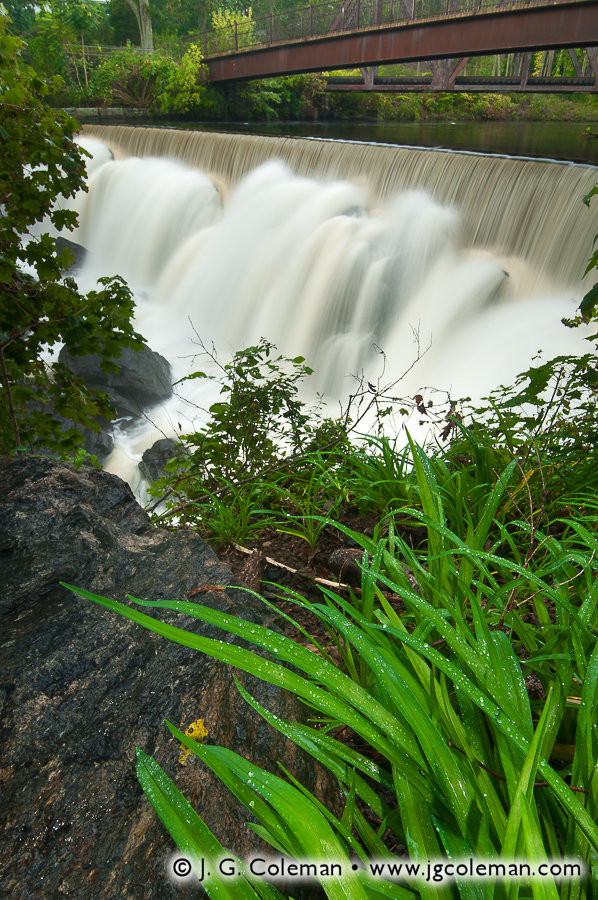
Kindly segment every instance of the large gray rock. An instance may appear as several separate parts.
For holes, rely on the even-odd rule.
[[[72,252],[72,263],[65,269],[69,274],[73,275],[83,267],[87,256],[87,252],[86,248],[62,236],[56,237],[56,248],[60,251],[66,248]]]
[[[166,465],[170,459],[180,453],[180,449],[176,442],[166,437],[155,442],[152,447],[147,449],[142,455],[142,459],[139,464],[139,469],[144,479],[150,483],[162,477],[166,474]]]
[[[207,589],[196,597],[201,603],[268,624],[276,623],[258,602],[239,590],[218,590],[212,586],[230,584],[231,575],[196,534],[188,531],[171,532],[153,527],[120,478],[86,467],[77,470],[47,457],[0,459],[0,591],[1,647],[0,792],[3,814],[0,829],[0,895],[18,900],[55,900],[58,896],[96,900],[170,900],[182,895],[166,878],[164,866],[175,847],[142,793],[135,775],[136,745],[155,757],[226,847],[243,857],[264,847],[245,824],[249,816],[195,757],[184,769],[178,764],[179,746],[162,723],[165,718],[183,728],[204,717],[211,742],[227,746],[274,772],[278,760],[330,804],[339,800],[331,782],[239,698],[229,669],[208,657],[164,639],[95,604],[78,599],[59,585],[61,580],[125,602],[127,592],[143,598],[183,600],[198,587]],[[301,719],[303,712],[294,698],[241,674],[241,679],[262,703],[285,718]],[[155,610],[157,616],[209,636],[224,636],[194,619]]]
[[[137,417],[145,410],[168,399],[172,393],[171,367],[167,360],[147,347],[137,350],[124,348],[116,362],[119,368],[117,372],[106,372],[101,368],[99,355],[94,354],[74,356],[64,346],[59,355],[59,361],[81,378],[87,387],[104,391],[110,398],[119,416]]]

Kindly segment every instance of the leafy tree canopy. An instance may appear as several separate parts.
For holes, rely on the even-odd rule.
[[[82,297],[74,281],[62,274],[69,261],[69,251],[57,252],[55,240],[47,232],[35,238],[30,231],[36,223],[46,222],[57,229],[74,227],[77,215],[55,204],[59,196],[68,198],[84,187],[84,159],[73,137],[77,122],[63,114],[56,114],[42,98],[54,85],[47,85],[21,60],[22,41],[7,32],[8,17],[0,11],[0,374],[3,389],[0,404],[0,452],[9,452],[20,447],[70,450],[82,442],[78,429],[65,426],[65,418],[98,430],[95,419],[99,414],[110,417],[111,409],[105,396],[90,393],[64,366],[46,363],[43,357],[63,342],[74,355],[98,352],[106,369],[116,368],[114,361],[124,346],[141,346],[141,338],[130,324],[134,306],[130,291],[120,278],[104,279],[99,289]]]
[[[2,6],[10,19],[10,30],[15,33],[20,34],[24,34],[32,25],[35,19],[36,11],[38,6],[35,0],[4,0],[0,5],[0,10]]]

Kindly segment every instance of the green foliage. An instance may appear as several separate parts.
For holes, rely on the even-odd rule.
[[[209,47],[211,53],[245,48],[252,44],[255,26],[252,16],[252,8],[248,7],[245,12],[237,11],[226,8],[220,8],[212,13],[212,26],[215,33],[210,35]]]
[[[220,374],[216,376],[197,371],[186,379],[209,379],[220,385],[220,399],[210,406],[210,421],[200,431],[186,436],[177,455],[167,464],[168,474],[153,485],[152,493],[156,496],[165,495],[162,517],[182,512],[187,523],[197,523],[209,534],[217,539],[240,541],[254,535],[277,519],[272,510],[279,508],[282,496],[289,495],[284,481],[289,477],[288,464],[293,459],[293,476],[302,478],[302,460],[314,458],[323,446],[339,445],[344,439],[343,427],[320,417],[317,405],[304,403],[299,396],[301,383],[312,372],[301,357],[290,359],[274,354],[274,346],[263,338],[258,344],[236,353],[230,362],[220,366]],[[313,475],[309,472],[305,477],[313,482]]]
[[[324,587],[316,601],[282,590],[285,599],[308,608],[329,636],[325,642],[299,627],[309,646],[267,628],[195,603],[132,600],[132,607],[68,586],[73,592],[168,638],[293,693],[311,709],[310,725],[281,720],[237,686],[254,711],[332,773],[345,797],[345,807],[340,819],[283,769],[284,778],[263,770],[225,748],[201,745],[167,723],[172,734],[214,771],[255,818],[254,830],[280,854],[343,863],[342,876],[320,883],[330,898],[462,898],[466,900],[592,900],[592,875],[569,881],[457,881],[441,886],[428,879],[402,885],[368,875],[369,860],[389,858],[400,846],[411,860],[466,859],[543,862],[564,857],[584,863],[591,874],[598,859],[598,512],[596,362],[594,354],[537,363],[475,410],[468,423],[451,407],[437,445],[419,446],[409,437],[405,449],[381,436],[348,443],[349,414],[339,422],[313,420],[297,394],[301,379],[311,372],[302,359],[286,360],[264,339],[220,368],[221,400],[211,407],[213,422],[188,440],[183,462],[174,461],[176,510],[193,520],[194,508],[220,537],[252,537],[267,523],[315,545],[322,529],[330,525],[363,551],[361,587],[347,596]],[[138,776],[153,806],[180,849],[193,859],[229,856],[154,760],[139,751]],[[203,883],[209,897],[278,897],[274,888],[251,879],[241,863],[242,880],[230,886],[216,876]],[[241,646],[168,624],[139,611],[138,605],[177,611],[243,641]],[[338,521],[345,505],[379,515],[372,537]],[[595,296],[591,288],[571,325],[596,320]],[[422,416],[428,411],[418,394],[414,404]],[[349,744],[337,738],[347,732],[355,737]],[[598,268],[596,253],[586,271]]]
[[[146,52],[130,47],[114,52],[107,53],[94,71],[90,79],[89,90],[90,97],[95,101],[102,102],[108,105],[117,105],[155,109],[160,109],[163,95],[172,96],[177,83],[177,64],[169,57],[158,52]],[[185,86],[188,71],[192,62],[192,57],[186,63],[185,76],[179,84],[182,92],[181,103],[190,96],[189,88]]]
[[[259,483],[237,484],[214,474],[209,481],[209,486],[202,482],[199,495],[191,505],[185,504],[184,513],[186,520],[197,522],[205,533],[217,542],[226,543],[232,541],[243,544],[255,537],[267,526],[275,521],[275,516],[260,509],[271,490]],[[197,491],[198,485],[197,481],[193,486]]]
[[[62,342],[75,354],[98,352],[108,368],[124,346],[141,345],[141,340],[132,327],[133,300],[126,285],[118,278],[102,281],[100,288],[81,297],[73,280],[61,274],[71,254],[67,249],[57,253],[55,241],[47,233],[36,239],[28,232],[35,224],[46,220],[57,229],[74,227],[76,215],[54,203],[59,196],[67,198],[84,187],[84,164],[81,152],[72,137],[77,123],[63,114],[57,114],[41,99],[51,88],[20,60],[21,40],[5,33],[6,19],[0,15],[0,132],[3,148],[0,170],[0,281],[2,296],[0,307],[0,367],[3,389],[0,405],[0,450],[5,453],[20,447],[70,449],[82,441],[76,428],[65,428],[60,416],[97,429],[94,419],[99,414],[111,416],[111,409],[104,396],[88,392],[70,372],[60,365],[49,366],[44,360],[46,352]]]
[[[173,68],[161,87],[160,93],[157,98],[162,112],[185,113],[191,110],[197,110],[206,102],[206,92],[207,68],[203,64],[203,58],[198,44],[191,44],[183,56],[179,65]]]
[[[49,75],[60,74],[68,84],[76,85],[82,91],[86,78],[86,64],[81,55],[81,43],[110,40],[111,35],[104,5],[90,0],[51,0],[39,9],[27,32],[27,52],[36,71],[41,74]]]
[[[294,857],[329,858],[362,860],[357,872],[344,865],[342,877],[320,881],[327,897],[454,898],[588,900],[593,896],[589,878],[568,881],[455,882],[449,887],[421,881],[402,885],[367,876],[368,860],[387,858],[401,846],[412,860],[463,859],[543,861],[565,857],[593,866],[598,856],[598,648],[598,508],[595,466],[593,357],[557,359],[524,372],[512,388],[500,390],[467,426],[453,410],[444,426],[448,444],[422,448],[410,439],[404,450],[381,436],[353,446],[304,453],[290,469],[256,483],[255,503],[271,485],[271,505],[254,513],[271,517],[280,528],[315,544],[317,530],[330,525],[346,501],[381,517],[372,537],[337,522],[334,527],[363,551],[361,589],[346,596],[324,587],[317,601],[280,589],[287,600],[308,608],[329,634],[326,641],[302,631],[310,647],[253,623],[190,603],[134,603],[189,615],[253,645],[256,652],[166,624],[136,609],[76,588],[70,590],[164,636],[292,692],[312,709],[311,725],[282,721],[238,687],[254,710],[336,776],[346,801],[340,819],[288,775],[285,781],[222,748],[201,746],[169,725],[174,735],[211,767],[256,818],[258,833],[277,850]],[[163,772],[144,756],[160,793],[140,774],[151,802],[182,851],[189,845],[179,834],[184,800]],[[241,362],[261,377],[254,347]],[[196,823],[198,843],[210,840],[202,823]],[[205,883],[208,896],[218,896],[218,884]],[[335,735],[354,734],[348,745]],[[262,361],[269,358],[271,347],[263,347]]]
[[[250,900],[260,898],[264,900],[282,900],[282,895],[272,886],[259,884],[259,893],[254,887],[257,879],[249,873],[243,862],[231,856],[212,834],[209,829],[154,760],[138,749],[137,754],[137,774],[140,782],[154,808],[166,827],[176,834],[175,840],[180,849],[194,860],[229,858],[240,877],[234,878],[222,877],[215,871],[208,876],[209,887],[222,900]],[[173,726],[167,723],[173,734],[179,733]],[[186,744],[190,739],[185,735],[180,739]]]
[[[10,21],[8,30],[14,33],[21,35],[25,34],[32,25],[35,19],[37,4],[34,0],[3,0],[3,5]]]
[[[498,478],[488,492],[485,507],[465,542],[446,527],[436,482],[419,447],[411,445],[417,481],[426,512],[413,511],[414,521],[428,530],[428,551],[417,552],[394,532],[377,542],[353,531],[352,535],[368,553],[362,588],[371,594],[370,610],[329,590],[309,608],[359,659],[359,670],[345,672],[283,635],[192,603],[143,603],[148,606],[177,610],[248,641],[260,654],[163,623],[134,609],[74,588],[78,593],[168,638],[213,656],[304,698],[320,721],[320,728],[279,720],[241,689],[246,700],[274,726],[336,775],[347,801],[340,821],[303,788],[302,815],[289,814],[283,795],[294,796],[292,786],[274,779],[228,751],[199,746],[173,729],[173,733],[208,764],[257,817],[262,836],[279,850],[282,838],[271,823],[285,822],[284,850],[294,857],[306,855],[308,835],[313,858],[333,844],[338,859],[388,857],[387,840],[406,847],[411,859],[463,858],[543,860],[564,855],[591,863],[598,851],[598,774],[596,770],[598,699],[596,513],[561,521],[561,535],[536,534],[538,553],[525,561],[500,552],[500,542],[484,549],[488,525],[505,495],[509,477]],[[393,886],[391,894],[359,870],[355,886],[342,879],[322,883],[328,896],[432,897],[427,885]],[[455,882],[451,896],[492,898],[495,885]],[[559,898],[590,898],[591,886],[585,881],[561,884]],[[330,727],[341,725],[358,735],[359,751],[328,734]],[[511,544],[526,543],[529,533],[523,522],[509,525]],[[524,678],[533,672],[543,687],[536,700],[529,697]],[[511,883],[511,897],[536,897],[525,884]],[[176,821],[162,805],[160,815],[176,841]],[[533,607],[539,626],[527,616],[521,600]],[[557,897],[553,883],[545,882],[543,896]],[[403,606],[400,617],[394,605],[398,598]]]
[[[226,117],[254,121],[280,119],[317,119],[328,111],[330,95],[326,93],[324,76],[315,74],[280,77],[229,85],[218,89],[225,100]]]
[[[256,345],[235,353],[232,360],[221,367],[220,392],[222,399],[210,407],[211,419],[210,426],[190,438],[190,446],[196,447],[195,462],[206,475],[214,469],[226,477],[236,477],[254,474],[278,459],[281,445],[286,445],[292,450],[301,450],[305,438],[304,431],[309,417],[298,395],[299,384],[304,377],[312,372],[301,357],[290,359],[273,355],[274,346],[264,338]],[[207,377],[202,373],[195,373],[188,378]]]
[[[598,305],[598,281],[585,295],[580,305],[579,312],[581,318],[584,322],[588,322],[591,318],[596,316],[596,309]],[[596,244],[598,240],[598,234],[594,240],[594,250],[586,268],[585,275],[598,270],[598,248]],[[598,182],[584,198],[584,203],[589,207],[591,200],[598,192]]]
[[[343,118],[368,117],[402,121],[431,121],[530,120],[587,122],[596,120],[598,110],[594,98],[588,95],[578,97],[530,94],[476,94],[458,91],[451,93],[425,93],[387,94],[372,92],[361,94],[331,92],[327,97],[330,111]]]
[[[139,41],[139,28],[133,10],[127,5],[126,0],[109,0],[108,7],[108,14],[110,25],[112,29],[114,37],[114,45],[120,46]]]
[[[53,17],[61,19],[67,23],[79,36],[83,36],[85,40],[90,40],[98,33],[105,21],[105,11],[102,6],[92,0],[50,0],[50,9]]]
[[[276,486],[272,504],[278,511],[273,513],[271,521],[279,531],[305,540],[313,552],[322,532],[334,518],[342,503],[343,494],[330,466],[330,454],[315,452],[307,456],[308,470],[303,478],[300,473],[296,473],[290,486],[288,478]],[[325,508],[326,516],[320,515]]]

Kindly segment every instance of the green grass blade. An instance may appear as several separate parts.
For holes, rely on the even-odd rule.
[[[216,861],[231,855],[220,843],[152,757],[137,748],[137,776],[151,804],[182,853],[187,854],[199,877],[202,876],[196,861],[203,859]],[[209,897],[215,900],[254,900],[264,894],[258,894],[244,876],[234,879],[218,875],[216,865],[212,865],[203,885]],[[277,900],[283,896],[275,889],[267,895],[273,900]],[[246,867],[237,859],[238,871],[243,871]]]
[[[307,861],[338,862],[342,868],[342,876],[322,880],[322,886],[331,900],[366,900],[367,894],[351,866],[344,842],[337,836],[328,821],[306,795],[279,777],[259,768],[226,748],[197,744],[193,751],[221,778],[230,774],[236,777],[228,782],[235,786],[234,792],[243,803],[244,792],[238,789],[241,783],[260,795],[282,821],[289,823],[289,831],[284,852],[296,859],[302,859]],[[257,818],[261,818],[261,809],[251,807]],[[263,822],[265,835],[269,830],[267,824]]]
[[[412,757],[421,762],[421,753],[415,739],[401,723],[363,689],[337,669],[291,640],[260,626],[218,612],[197,604],[149,603],[144,604],[162,608],[178,609],[233,633],[285,659],[319,681],[325,680],[328,690],[324,690],[289,669],[233,644],[201,636],[170,625],[117,602],[68,585],[63,585],[78,595],[114,611],[154,632],[190,648],[198,650],[296,694],[321,712],[352,727],[389,759],[408,772],[411,779],[426,794],[428,790]]]

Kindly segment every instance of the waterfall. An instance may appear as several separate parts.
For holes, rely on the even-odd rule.
[[[85,135],[105,143],[116,158],[90,167],[89,193],[79,200],[80,222],[78,239],[90,251],[80,284],[90,288],[100,274],[119,273],[129,280],[137,299],[136,325],[153,348],[168,358],[179,379],[197,364],[198,340],[227,354],[266,337],[286,356],[303,355],[316,372],[312,388],[340,401],[350,391],[349,375],[362,372],[375,379],[380,346],[385,352],[388,382],[410,368],[418,344],[432,347],[402,385],[407,392],[429,385],[479,397],[525,368],[540,349],[545,356],[579,351],[582,339],[559,323],[562,316],[572,313],[582,294],[581,280],[598,226],[598,203],[587,209],[581,201],[598,178],[594,167],[552,162],[311,139],[289,139],[114,126],[85,128]],[[123,453],[134,465],[143,450],[159,436],[196,427],[215,393],[202,382],[188,382],[186,404],[174,400],[167,408],[151,411],[152,428],[142,424],[122,435],[110,469],[122,472]]]
[[[203,132],[158,128],[121,126],[86,126],[83,133],[107,142],[118,159],[125,156],[169,158],[199,170],[228,185],[234,185],[263,162],[280,158],[294,174],[330,181],[344,179],[364,189],[372,206],[407,190],[423,190],[438,203],[460,210],[465,245],[489,249],[498,255],[523,257],[531,268],[547,274],[565,288],[578,283],[591,253],[593,236],[598,230],[598,211],[585,208],[580,202],[598,178],[596,167],[549,161],[306,138],[290,138]]]

